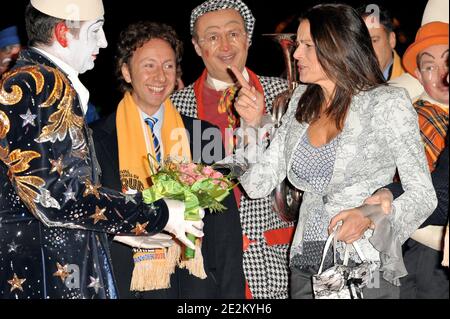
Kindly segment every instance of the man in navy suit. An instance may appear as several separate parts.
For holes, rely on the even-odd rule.
[[[117,73],[124,96],[116,112],[93,125],[94,142],[102,172],[101,182],[108,187],[126,192],[140,191],[149,176],[139,176],[140,167],[135,167],[131,164],[123,164],[152,153],[154,159],[165,158],[171,153],[166,134],[180,128],[185,132],[189,140],[188,146],[194,163],[211,164],[216,161],[221,160],[224,154],[220,130],[207,122],[180,115],[172,105],[169,96],[173,91],[180,72],[182,45],[172,28],[166,25],[149,22],[141,22],[129,26],[121,35],[118,43],[117,66]],[[136,292],[130,292],[133,269],[133,244],[125,245],[121,242],[113,241],[111,250],[114,272],[121,298],[178,298],[182,299],[199,298],[244,298],[244,279],[242,261],[242,231],[237,206],[233,196],[228,196],[223,203],[227,208],[224,212],[212,214],[206,211],[203,243],[201,249],[206,279],[197,278],[186,269],[176,268],[170,279],[170,288],[143,288]],[[141,143],[143,152],[138,148]],[[139,161],[136,166],[142,166]]]

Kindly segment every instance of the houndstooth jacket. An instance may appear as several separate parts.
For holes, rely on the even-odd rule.
[[[241,184],[251,198],[260,198],[270,193],[286,176],[295,187],[304,191],[303,199],[296,231],[291,249],[291,266],[295,266],[295,257],[301,255],[305,221],[316,207],[322,207],[331,218],[343,210],[360,206],[366,198],[378,189],[392,182],[397,167],[405,193],[393,202],[393,209],[389,218],[394,237],[401,245],[418,228],[435,209],[437,201],[429,172],[418,125],[417,115],[404,89],[382,86],[356,95],[353,99],[338,143],[333,174],[325,194],[318,194],[306,181],[298,179],[291,171],[293,154],[308,127],[308,123],[299,123],[295,117],[298,102],[305,89],[303,85],[294,92],[288,110],[282,120],[282,125],[276,132],[270,146],[257,160],[241,178]],[[366,258],[376,262],[380,261],[380,254],[368,240],[374,232],[370,230],[358,241]]]
[[[241,215],[241,222],[244,233],[252,243],[244,252],[243,261],[244,273],[253,297],[259,299],[265,299],[288,298],[288,294],[289,268],[288,263],[289,245],[269,245],[266,241],[265,235],[268,231],[286,228],[292,228],[294,224],[283,221],[272,209],[272,200],[270,194],[262,198],[253,200],[246,196],[242,196],[240,209]],[[198,117],[196,96],[194,90],[194,83],[182,90],[175,92],[172,96],[172,101],[181,114],[192,117]],[[263,87],[267,111],[271,111],[273,101],[276,96],[287,89],[287,82],[283,79],[272,77],[262,77],[257,77]]]

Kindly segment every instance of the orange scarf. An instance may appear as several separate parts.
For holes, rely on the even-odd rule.
[[[139,192],[151,186],[150,178],[151,174],[150,164],[147,156],[149,153],[156,158],[153,146],[152,135],[148,126],[142,119],[139,110],[130,93],[127,92],[118,107],[116,119],[119,157],[119,165],[121,181],[124,191],[131,189]],[[183,122],[180,115],[169,99],[164,102],[164,120],[161,133],[163,149],[164,151],[163,158],[171,157],[184,159],[191,162],[191,155],[189,143]],[[146,144],[146,136],[148,139]]]
[[[150,127],[142,119],[139,109],[130,93],[126,93],[118,107],[116,121],[118,143],[120,178],[123,192],[139,192],[151,186],[151,170],[147,154],[151,154],[156,159]],[[174,271],[176,266],[188,269],[191,274],[202,279],[206,278],[201,251],[201,240],[197,240],[195,259],[185,261],[181,260],[183,250],[177,240],[169,249],[150,249],[144,250],[134,249],[135,266],[130,287],[131,291],[143,291],[170,288],[170,276]],[[162,125],[161,136],[164,153],[162,159],[171,158],[192,161],[188,137],[181,116],[168,98],[164,103],[164,119]],[[116,236],[115,240],[126,244],[132,247],[142,247],[143,237],[129,236]]]

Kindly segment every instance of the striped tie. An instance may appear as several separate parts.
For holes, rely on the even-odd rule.
[[[155,154],[156,159],[158,163],[161,163],[161,153],[160,144],[158,139],[154,132],[154,127],[158,120],[158,119],[150,117],[145,119],[146,124],[150,127],[150,130],[152,135],[153,143]]]

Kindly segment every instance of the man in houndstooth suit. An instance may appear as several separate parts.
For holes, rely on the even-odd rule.
[[[258,76],[245,67],[248,51],[251,41],[255,20],[249,8],[240,0],[209,0],[200,5],[192,11],[190,26],[193,44],[197,53],[202,59],[206,67],[205,71],[197,81],[184,89],[173,93],[172,101],[182,114],[208,121],[221,128],[222,134],[226,134],[227,129],[234,129],[239,126],[239,120],[233,106],[236,91],[235,78],[229,69],[233,65],[243,76],[253,90],[257,90],[265,96],[265,114],[270,113],[273,101],[276,96],[287,89],[287,82],[283,79]],[[236,188],[235,195],[240,208],[244,247],[244,271],[247,281],[246,298],[288,298],[288,252],[294,229],[293,223],[285,222],[272,209],[272,200],[270,196],[262,199],[252,200]]]

